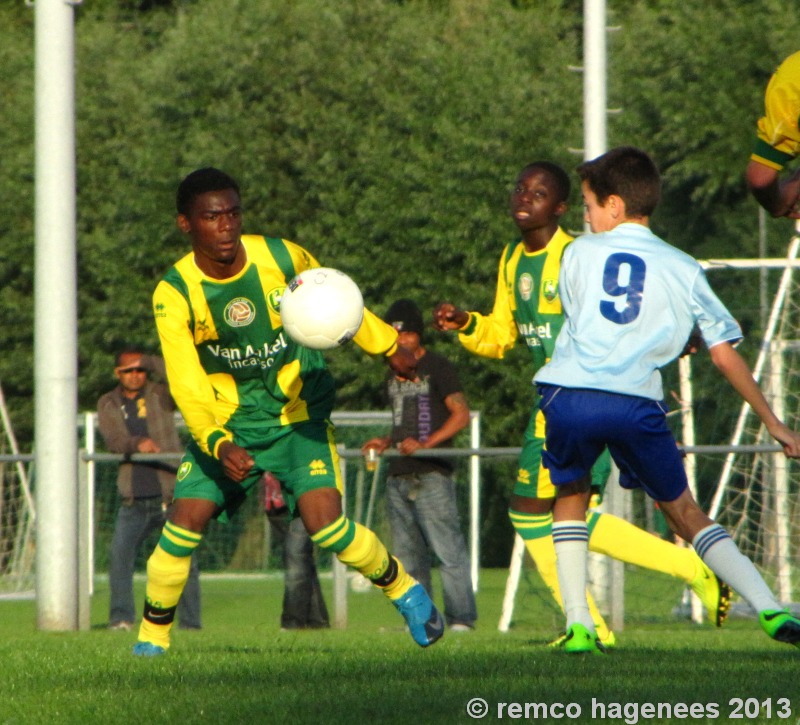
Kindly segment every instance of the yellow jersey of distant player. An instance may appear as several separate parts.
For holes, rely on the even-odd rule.
[[[790,161],[800,155],[800,50],[784,60],[770,79],[765,95],[765,115],[759,120],[757,139],[751,156],[752,160],[779,171]]]

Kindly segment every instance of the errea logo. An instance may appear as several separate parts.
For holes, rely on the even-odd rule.
[[[519,468],[517,476],[517,480],[520,484],[527,485],[531,484],[530,477],[530,472],[526,469]]]
[[[328,475],[327,467],[324,461],[317,459],[312,461],[309,465],[309,472],[311,476]]]

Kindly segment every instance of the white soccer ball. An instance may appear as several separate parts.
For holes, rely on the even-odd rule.
[[[362,323],[364,310],[363,298],[357,285],[348,275],[336,269],[322,267],[303,271],[288,283],[280,302],[280,313],[283,327],[292,339],[299,344],[312,349],[323,350],[339,347],[353,338]]]

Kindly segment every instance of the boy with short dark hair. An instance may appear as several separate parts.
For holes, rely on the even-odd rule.
[[[800,645],[800,621],[783,610],[750,560],[743,555],[725,530],[702,512],[689,490],[680,453],[667,423],[659,369],[680,355],[695,326],[699,329],[715,365],[759,417],[790,458],[800,457],[800,437],[775,416],[742,357],[733,349],[743,332],[711,289],[698,262],[660,239],[648,227],[660,193],[660,175],[648,154],[634,147],[619,147],[579,167],[587,220],[593,232],[577,239],[565,251],[558,285],[566,318],[551,359],[535,376],[546,424],[544,463],[557,490],[552,523],[559,578],[567,619],[567,652],[600,652],[585,595],[588,530],[585,521],[592,464],[607,446],[620,470],[620,484],[626,487],[641,487],[658,503],[672,530],[692,545],[708,567],[741,594],[759,615],[761,626],[775,640]]]

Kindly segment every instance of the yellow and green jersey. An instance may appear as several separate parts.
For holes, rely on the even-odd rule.
[[[779,171],[790,161],[800,154],[800,50],[786,58],[772,76],[765,93],[765,115],[758,121],[758,132],[751,159]]]
[[[153,295],[154,312],[171,393],[194,439],[205,453],[215,456],[222,440],[233,440],[238,430],[253,436],[258,430],[329,418],[334,403],[335,386],[321,353],[298,345],[283,331],[280,318],[280,300],[287,281],[300,271],[321,265],[303,248],[287,240],[244,234],[241,239],[248,258],[243,269],[235,276],[221,281],[206,276],[195,263],[193,251],[181,259],[164,275]],[[386,354],[396,347],[397,332],[366,309],[363,324],[353,340],[369,354]]]
[[[521,240],[506,246],[500,260],[494,306],[490,315],[471,312],[469,321],[459,334],[459,339],[465,348],[478,355],[501,359],[520,337],[524,340],[532,356],[536,371],[551,357],[556,338],[563,321],[561,301],[558,292],[558,281],[562,257],[565,247],[574,239],[559,228],[543,250],[529,253]]]

